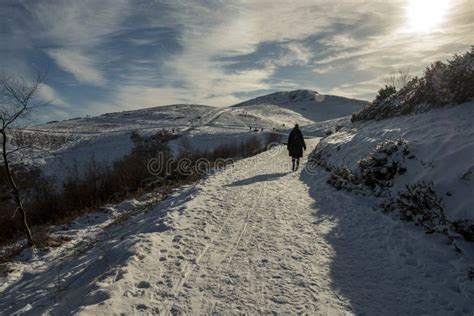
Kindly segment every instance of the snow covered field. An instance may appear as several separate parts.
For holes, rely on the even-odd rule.
[[[127,201],[118,206],[110,206],[103,212],[80,218],[70,225],[57,228],[55,234],[71,236],[73,240],[47,253],[24,253],[25,261],[10,264],[11,273],[1,279],[0,296],[0,313],[34,315],[43,313],[58,315],[73,313],[87,315],[118,314],[225,314],[298,313],[318,315],[350,314],[473,315],[474,283],[468,279],[467,270],[472,261],[456,253],[441,236],[423,234],[412,225],[395,220],[370,208],[370,199],[334,189],[326,184],[327,173],[319,168],[291,173],[286,148],[281,147],[238,162],[231,167],[208,177],[196,185],[178,189],[164,201],[156,202],[157,197],[148,195],[139,201]],[[316,146],[318,139],[308,140],[308,152]],[[130,217],[118,221],[127,212]]]

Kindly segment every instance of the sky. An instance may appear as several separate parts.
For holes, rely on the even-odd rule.
[[[434,60],[445,60],[454,54],[467,51],[474,42],[474,0],[397,0],[391,1],[299,0],[86,0],[0,0],[0,71],[29,79],[38,71],[48,73],[38,96],[49,103],[37,116],[38,121],[55,120],[170,104],[187,103],[226,106],[271,92],[301,89],[309,89],[324,93],[368,100],[372,99],[388,74],[399,69],[405,69],[416,75]]]

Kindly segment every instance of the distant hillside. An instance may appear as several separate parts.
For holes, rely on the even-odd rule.
[[[159,127],[163,128],[170,127],[186,126],[192,123],[199,124],[199,120],[208,114],[216,111],[217,109],[211,106],[191,104],[178,104],[163,106],[146,108],[142,109],[118,112],[108,113],[96,117],[76,118],[58,122],[52,122],[36,126],[35,129],[39,129],[57,132],[71,132],[72,130],[76,133],[80,132],[87,133],[98,133],[139,129],[155,128]]]
[[[322,95],[310,90],[295,90],[297,91],[278,92],[263,96],[240,103],[230,107],[214,107],[205,105],[189,104],[179,104],[103,114],[96,117],[76,118],[59,122],[52,122],[36,126],[30,130],[38,130],[56,132],[93,133],[115,132],[159,128],[174,128],[178,130],[208,125],[217,126],[215,125],[242,127],[248,128],[249,126],[270,128],[284,125],[288,126],[297,123],[304,125],[347,116],[359,110],[369,103],[364,101],[329,95]]]
[[[305,118],[316,122],[328,120],[350,115],[354,112],[359,110],[369,103],[366,101],[330,95],[324,95],[312,90],[296,90],[294,91],[278,92],[259,97],[235,105],[232,107],[249,107],[257,105],[274,105],[294,111],[300,114]]]
[[[41,165],[45,175],[61,177],[63,173],[77,165],[82,169],[92,156],[97,163],[110,164],[131,152],[133,145],[130,136],[132,132],[151,135],[164,129],[176,135],[177,139],[169,144],[178,152],[186,143],[187,149],[208,150],[223,144],[244,141],[259,132],[261,137],[271,131],[275,131],[284,135],[296,123],[310,128],[313,134],[315,129],[321,128],[313,125],[317,122],[346,117],[367,104],[367,102],[334,96],[321,95],[314,91],[300,90],[276,93],[250,100],[231,107],[216,107],[193,104],[180,104],[109,113],[94,117],[77,118],[34,126],[22,131],[23,138],[28,142],[34,144],[42,144],[50,150],[39,151],[30,157],[32,164]]]

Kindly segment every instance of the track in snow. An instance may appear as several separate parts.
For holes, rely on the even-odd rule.
[[[133,255],[122,262],[116,262],[104,276],[80,280],[80,284],[92,285],[94,290],[81,296],[64,294],[63,301],[46,309],[48,313],[66,312],[65,301],[76,307],[71,311],[83,314],[266,314],[270,313],[291,314],[301,313],[315,315],[340,314],[472,314],[470,303],[474,297],[473,283],[457,282],[466,276],[459,275],[455,281],[450,269],[461,261],[452,249],[435,236],[424,236],[421,231],[368,208],[364,201],[350,194],[336,191],[326,185],[327,175],[320,170],[309,176],[308,170],[290,173],[290,160],[284,147],[279,148],[238,162],[228,169],[210,176],[196,187],[159,204],[147,213],[127,221],[107,240],[125,240],[118,244]],[[32,315],[44,309],[40,306],[30,306]],[[315,139],[306,141],[310,150],[318,143]],[[89,265],[93,265],[97,257],[90,257]],[[160,229],[161,222],[172,229]],[[20,282],[14,286],[23,290],[24,286]],[[22,291],[23,296],[32,295]],[[54,288],[54,274],[51,282]]]
[[[284,147],[238,162],[231,168],[210,177],[198,187],[198,193],[171,214],[174,229],[145,239],[145,244],[152,240],[154,246],[135,270],[129,270],[136,284],[146,279],[150,286],[135,304],[139,310],[167,314],[285,313],[332,314],[387,313],[454,312],[454,301],[469,302],[469,295],[445,288],[450,276],[439,271],[439,264],[431,260],[432,256],[449,258],[456,255],[449,247],[437,244],[417,230],[405,230],[403,224],[356,202],[350,195],[327,188],[325,174],[310,175],[290,172],[290,160]],[[115,305],[104,301],[104,307],[92,307],[93,312],[104,312]],[[317,142],[308,139],[308,148],[314,148]],[[417,254],[412,247],[419,247],[427,251]],[[438,269],[438,275],[426,275],[434,269]],[[120,307],[133,311],[133,306]],[[457,312],[467,312],[462,306]]]
[[[163,314],[188,313],[198,314],[245,313],[292,312],[327,313],[334,310],[350,311],[349,303],[331,291],[328,263],[334,252],[324,240],[324,231],[328,230],[330,225],[322,229],[316,224],[307,185],[300,180],[300,172],[290,173],[290,160],[284,146],[269,152],[237,162],[233,167],[208,178],[199,188],[199,193],[171,215],[174,229],[145,239],[137,248],[140,253],[146,248],[148,253],[136,268],[128,270],[137,285],[144,281],[151,286],[143,291],[141,299],[134,297],[129,312],[138,311],[159,312]],[[116,301],[112,298],[101,305],[90,306],[83,311],[97,313],[110,311]],[[116,283],[110,290],[114,293],[119,288]],[[313,147],[316,141],[311,139],[307,147]],[[127,308],[118,303],[122,310]]]

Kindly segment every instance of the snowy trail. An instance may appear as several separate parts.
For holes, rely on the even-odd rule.
[[[178,212],[171,213],[173,230],[145,239],[141,247],[150,251],[135,269],[129,271],[134,284],[146,283],[145,289],[133,297],[133,304],[126,300],[112,299],[83,311],[103,314],[111,310],[119,311],[170,314],[230,314],[297,313],[320,314],[417,314],[421,313],[442,314],[450,313],[467,314],[473,312],[467,308],[474,297],[472,282],[465,283],[465,289],[459,287],[448,270],[460,262],[453,250],[440,238],[427,237],[417,230],[357,203],[351,196],[328,188],[325,182],[326,176],[290,173],[289,159],[285,147],[240,161],[230,169],[212,176],[199,186],[196,196],[178,207]],[[113,292],[131,285],[128,276],[122,284],[114,285],[109,289]],[[308,140],[308,148],[313,148],[318,140]],[[455,278],[466,279],[467,275],[454,275]]]
[[[302,314],[319,315],[360,314],[473,315],[474,287],[462,267],[467,265],[465,258],[458,256],[442,236],[425,235],[415,227],[368,208],[363,199],[329,188],[325,182],[327,176],[318,171],[308,175],[308,170],[291,173],[286,149],[282,147],[238,162],[228,169],[210,176],[195,187],[186,189],[115,228],[99,245],[105,250],[113,249],[116,254],[109,258],[110,266],[106,267],[93,254],[72,260],[75,266],[82,267],[75,261],[84,260],[93,270],[96,263],[103,271],[87,274],[77,281],[81,288],[62,293],[62,301],[52,300],[49,304],[46,295],[39,303],[22,310],[29,314],[62,314],[70,312],[86,315],[193,314]],[[24,298],[41,296],[30,293],[27,279],[16,283],[12,288]],[[8,295],[13,301],[0,303],[0,313],[21,310],[12,291]],[[54,273],[43,281],[45,288],[50,281],[53,294],[57,277]],[[309,151],[316,145],[317,139],[307,141]]]
[[[140,266],[133,269],[134,284],[146,283],[146,288],[131,306],[129,301],[121,302],[113,298],[102,305],[90,306],[84,312],[105,313],[111,310],[154,312],[166,314],[179,312],[199,314],[226,313],[268,313],[274,311],[290,313],[303,312],[327,314],[333,311],[350,311],[349,303],[331,290],[328,266],[333,250],[324,240],[324,234],[331,226],[316,227],[312,207],[313,200],[308,193],[308,187],[299,179],[300,173],[290,173],[286,150],[282,148],[236,163],[234,167],[209,178],[200,188],[199,194],[180,207],[180,211],[172,214],[173,230],[151,237],[136,246],[151,252],[144,257]],[[115,292],[124,285],[114,284],[110,290]]]

